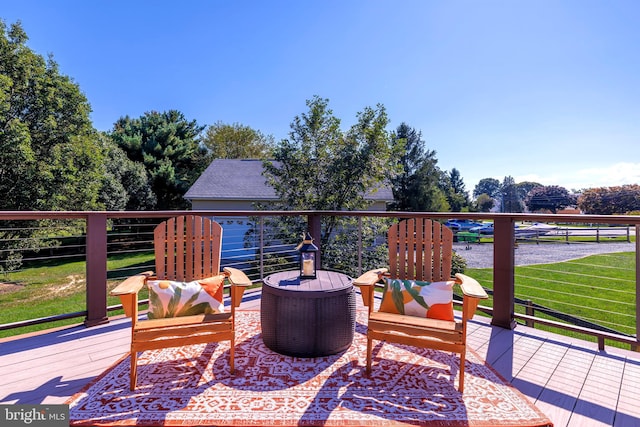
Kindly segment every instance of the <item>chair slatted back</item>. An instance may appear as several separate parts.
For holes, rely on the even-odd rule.
[[[434,281],[449,280],[451,276],[453,241],[453,232],[447,227],[438,222],[423,218],[411,218],[399,222],[388,229],[389,259],[389,272],[391,277],[406,280],[420,280],[434,282]]]
[[[172,218],[159,224],[154,231],[154,241],[157,278],[163,280],[190,281],[213,276],[220,273],[220,267],[222,232],[222,227],[212,219],[191,215]]]

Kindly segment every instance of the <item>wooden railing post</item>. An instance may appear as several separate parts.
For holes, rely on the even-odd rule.
[[[87,220],[86,247],[86,303],[87,315],[84,324],[88,327],[108,322],[107,310],[107,213],[89,213]]]
[[[530,300],[526,300],[525,305],[525,314],[528,316],[535,316],[535,309],[532,301]],[[527,327],[535,328],[535,322],[531,320],[527,319],[525,323]]]
[[[515,328],[514,307],[515,302],[514,293],[515,242],[514,219],[509,217],[499,217],[494,220],[494,281],[493,286],[494,290],[493,301],[493,318],[491,324],[497,326],[509,329]]]
[[[318,255],[316,258],[316,269],[320,269],[322,265],[321,258],[322,258],[321,237],[321,215],[315,214],[308,214],[307,217],[307,230],[314,239],[314,243],[318,248]]]

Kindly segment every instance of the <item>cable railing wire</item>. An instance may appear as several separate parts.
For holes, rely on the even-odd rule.
[[[278,242],[275,230],[266,229],[261,233],[256,233],[247,241],[247,235],[239,231],[225,232],[223,240],[234,246],[240,246],[240,249],[223,250],[223,258],[228,266],[238,266],[249,265],[257,272],[262,262],[267,270],[292,268],[296,263],[290,262],[279,263],[268,257],[279,258],[290,254],[295,244]],[[152,252],[153,242],[150,238],[153,234],[152,230],[153,224],[114,224],[110,225],[107,244],[109,257],[115,256]],[[84,257],[85,245],[78,243],[55,246],[30,246],[21,250],[25,254],[41,251],[41,255],[33,255],[23,258],[23,263],[56,260],[64,261]],[[84,239],[84,235],[55,235],[70,229],[65,226],[49,226],[41,228],[28,227],[43,234],[52,233],[42,241],[54,241],[58,239]],[[634,300],[633,292],[627,292],[611,287],[574,283],[574,278],[569,281],[551,281],[570,287],[587,287],[609,293],[616,293],[626,300]],[[576,311],[585,307],[575,304],[562,302],[554,299],[553,295],[571,296],[571,292],[551,291],[548,298],[535,297],[540,304],[555,303],[567,307],[566,311]],[[108,271],[110,280],[126,277],[128,272],[135,271],[139,266],[113,269]],[[234,218],[228,223],[243,222],[255,230],[260,230],[258,223],[246,220],[246,218]],[[599,278],[600,276],[562,271],[556,271],[569,277]],[[591,301],[597,302],[604,306],[612,303],[610,299],[586,296]],[[614,323],[601,319],[593,319],[589,316],[586,320],[614,327]],[[627,280],[602,276],[603,283],[605,279],[610,283],[624,282],[629,284]],[[632,308],[634,304],[623,301],[613,301],[613,303]],[[75,252],[71,254],[59,253],[50,257],[49,253],[64,250]],[[521,290],[529,289],[526,285],[516,284],[516,289]],[[634,314],[618,313],[626,318],[632,318]],[[571,241],[572,245],[588,244],[581,241]],[[528,266],[532,271],[545,269],[535,266]],[[517,274],[515,278],[530,278],[530,276]],[[595,312],[607,313],[607,310],[594,308]],[[384,235],[380,233],[379,241],[384,243]],[[351,231],[355,236],[359,230],[355,227]],[[0,255],[10,250],[0,249]],[[253,279],[259,278],[259,273],[254,273]],[[614,271],[618,266],[608,266]],[[8,240],[0,238],[0,242]],[[222,220],[223,227],[226,220]]]

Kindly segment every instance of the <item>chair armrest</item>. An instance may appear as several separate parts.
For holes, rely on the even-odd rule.
[[[387,268],[379,268],[381,269],[371,270],[366,272],[353,281],[353,285],[359,287],[364,305],[369,308],[369,313],[372,313],[374,300],[374,285],[381,280],[383,276],[387,274],[388,270]]]
[[[460,288],[465,296],[473,298],[484,299],[488,298],[487,294],[481,285],[475,279],[460,273],[455,274],[455,279],[456,283],[460,284]]]
[[[202,279],[198,279],[197,282],[201,284],[201,285],[216,286],[215,290],[216,288],[217,290],[217,286],[225,284],[224,283],[224,279],[228,276],[225,274],[221,273],[214,276],[208,277]]]
[[[150,271],[148,271],[130,277],[126,279],[110,292],[112,296],[132,294],[136,294],[144,285],[146,280],[150,277],[152,277],[154,273]]]
[[[388,272],[388,268],[379,268],[381,269],[371,270],[366,272],[353,281],[354,286],[372,286],[376,283],[381,280],[384,275]]]
[[[232,285],[241,286],[248,286],[253,285],[251,281],[248,277],[243,271],[233,268],[229,267],[225,267],[224,270],[225,274],[228,278]]]

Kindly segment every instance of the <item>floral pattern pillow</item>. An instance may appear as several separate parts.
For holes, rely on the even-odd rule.
[[[419,317],[452,321],[454,320],[453,309],[453,291],[454,281],[428,282],[409,280],[387,279],[382,300],[379,311],[408,315]]]
[[[207,314],[220,313],[224,311],[223,290],[224,276],[220,275],[214,277],[192,282],[184,282],[164,280],[151,280],[147,281],[149,292],[149,306],[148,319],[167,318],[200,314]]]

